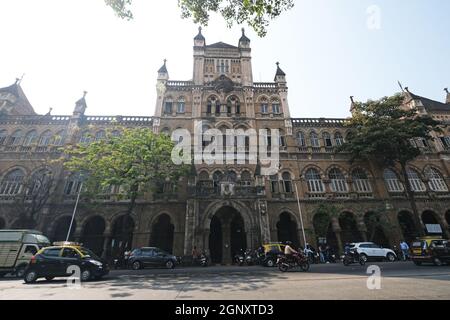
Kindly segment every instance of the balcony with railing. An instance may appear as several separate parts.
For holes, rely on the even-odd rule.
[[[188,187],[188,192],[189,196],[193,197],[206,198],[219,198],[224,196],[244,198],[252,198],[257,197],[264,194],[264,186],[252,186],[235,184],[230,188],[229,193],[222,191],[222,186],[207,182],[202,182],[194,186]]]

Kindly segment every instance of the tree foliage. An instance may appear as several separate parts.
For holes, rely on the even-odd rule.
[[[246,23],[253,28],[256,33],[260,36],[265,36],[267,32],[267,27],[270,21],[281,15],[281,13],[290,9],[294,6],[294,0],[178,0],[182,18],[191,18],[196,23],[206,26],[209,21],[211,13],[218,13],[224,18],[229,28],[236,23],[239,24]],[[106,4],[110,6],[116,13],[120,17],[126,19],[132,19],[133,15],[130,6],[133,0],[105,0]]]
[[[370,100],[365,103],[355,102],[353,116],[346,125],[351,131],[343,145],[337,148],[337,152],[348,152],[351,156],[350,161],[360,160],[371,161],[382,166],[400,166],[402,177],[406,190],[416,221],[416,225],[420,226],[417,209],[407,174],[407,164],[419,156],[421,151],[414,142],[418,139],[429,141],[433,140],[431,133],[435,131],[440,131],[439,123],[426,115],[420,115],[416,109],[409,109],[403,108],[403,97],[400,93],[390,97],[384,97],[375,101]]]
[[[69,156],[64,166],[71,172],[82,172],[84,177],[83,187],[88,195],[102,194],[112,186],[120,186],[123,196],[130,199],[129,213],[133,210],[136,198],[147,189],[152,189],[158,183],[163,181],[176,184],[181,176],[187,172],[187,167],[176,165],[172,162],[171,153],[174,145],[169,136],[154,134],[151,130],[144,128],[132,129],[122,128],[119,135],[112,135],[116,130],[107,133],[105,138],[86,144],[79,144],[67,147],[64,152]]]

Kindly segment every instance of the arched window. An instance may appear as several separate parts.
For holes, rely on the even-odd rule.
[[[105,139],[106,134],[104,130],[99,130],[101,131],[96,132],[95,139],[95,141],[99,141]]]
[[[178,100],[177,107],[177,113],[185,113],[185,101],[184,97],[180,97]]]
[[[275,100],[273,101],[272,102],[272,113],[275,114],[279,114],[281,113],[280,106],[280,102],[276,100]]]
[[[47,146],[49,145],[51,140],[52,134],[50,130],[47,130],[41,135],[38,143],[39,146]]]
[[[300,147],[304,147],[306,146],[306,142],[304,134],[302,131],[298,131],[296,134],[296,138],[298,146]]]
[[[7,174],[3,179],[0,185],[0,195],[14,195],[18,194],[22,191],[24,176],[24,172],[20,169],[15,169]]]
[[[81,176],[78,172],[77,174],[73,174],[68,177],[64,188],[64,194],[67,195],[73,195],[77,194],[80,190],[80,189],[82,182]]]
[[[66,134],[65,131],[60,131],[55,135],[53,137],[52,144],[56,146],[61,146],[64,142]]]
[[[161,134],[164,135],[170,136],[170,129],[168,127],[164,127],[161,131]]]
[[[441,174],[438,170],[434,168],[428,167],[425,171],[426,177],[429,179],[428,184],[431,190],[434,191],[440,191],[444,192],[448,191],[448,188]]]
[[[371,184],[370,183],[367,175],[363,169],[357,168],[352,171],[352,176],[354,191],[362,193],[371,192],[372,192]]]
[[[266,99],[262,99],[261,102],[260,107],[261,105],[261,112],[262,114],[266,114],[269,113],[268,103]]]
[[[222,181],[223,177],[223,173],[219,171],[215,171],[213,174],[213,178],[214,186],[217,187],[219,186],[219,182]]]
[[[39,194],[43,195],[50,192],[51,183],[52,177],[52,172],[47,168],[43,168],[33,174],[31,179],[28,185],[27,186],[27,194],[30,195],[35,195]]]
[[[208,181],[209,179],[209,175],[207,171],[201,171],[199,175],[199,181]]]
[[[291,176],[289,172],[285,172],[282,174],[283,184],[284,192],[287,193],[292,193],[292,185]]]
[[[0,145],[3,145],[6,141],[7,135],[7,131],[5,130],[0,130]]]
[[[417,192],[422,192],[426,190],[426,187],[420,178],[418,174],[415,170],[408,168],[407,171],[408,178],[410,186],[412,191]]]
[[[401,192],[404,190],[403,185],[399,179],[398,179],[397,175],[393,170],[389,169],[385,169],[383,175],[387,188],[389,192]]]
[[[241,185],[246,186],[250,186],[252,180],[251,175],[249,171],[246,170],[241,173],[241,177],[240,182],[241,180]]]
[[[316,169],[311,168],[306,171],[305,176],[306,182],[307,180],[308,191],[312,193],[324,193],[325,188],[324,187],[320,174]]]
[[[341,146],[344,142],[344,140],[342,134],[340,132],[336,132],[334,136],[335,144],[337,146]]]
[[[167,97],[164,105],[164,114],[172,114],[173,103],[172,98],[169,97],[168,99]]]
[[[310,138],[311,146],[316,148],[320,147],[320,142],[318,136],[316,132],[312,131],[310,134]]]
[[[279,185],[278,176],[276,173],[275,175],[271,175],[270,178],[271,193],[279,193]]]
[[[335,168],[334,168],[330,170],[328,175],[331,182],[331,190],[334,192],[347,192],[348,190],[347,183],[343,174],[339,169]]]
[[[35,143],[36,143],[37,137],[37,131],[35,130],[31,130],[33,131],[28,132],[25,137],[23,144],[23,146],[28,147],[26,146],[30,146]]]
[[[84,144],[89,144],[91,141],[92,137],[89,131],[84,131],[81,135],[79,142],[79,143]]]
[[[324,132],[323,134],[323,138],[325,147],[331,147],[333,146],[331,136],[328,132]]]
[[[16,130],[10,137],[8,143],[8,145],[15,146],[20,145],[22,141],[23,137],[23,134],[21,130]]]

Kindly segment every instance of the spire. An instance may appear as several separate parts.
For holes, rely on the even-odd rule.
[[[250,40],[245,34],[245,30],[244,28],[240,29],[242,30],[242,35],[239,41],[242,42],[250,42]]]
[[[276,62],[277,68],[275,77],[274,81],[277,82],[286,82],[285,79],[286,74],[285,73],[279,66],[280,63],[278,62]]]
[[[194,40],[203,41],[205,41],[204,35],[203,37],[201,30],[202,32],[202,28],[203,27],[199,26],[198,31],[199,31],[197,35],[195,36]]]
[[[167,59],[164,59],[164,63],[162,67],[158,70],[158,73],[168,73],[166,65]]]
[[[79,99],[76,103],[73,115],[84,115],[85,111],[87,107],[86,99],[87,91],[83,91],[83,97]]]
[[[447,94],[446,99],[446,104],[450,104],[450,93],[448,88],[444,88],[444,90]]]

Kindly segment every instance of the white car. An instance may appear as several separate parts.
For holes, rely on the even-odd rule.
[[[353,243],[350,245],[351,249],[357,248],[356,249],[358,253],[365,261],[370,260],[386,260],[390,262],[396,261],[397,257],[394,251],[390,249],[384,248],[372,242],[360,242],[358,243]]]

